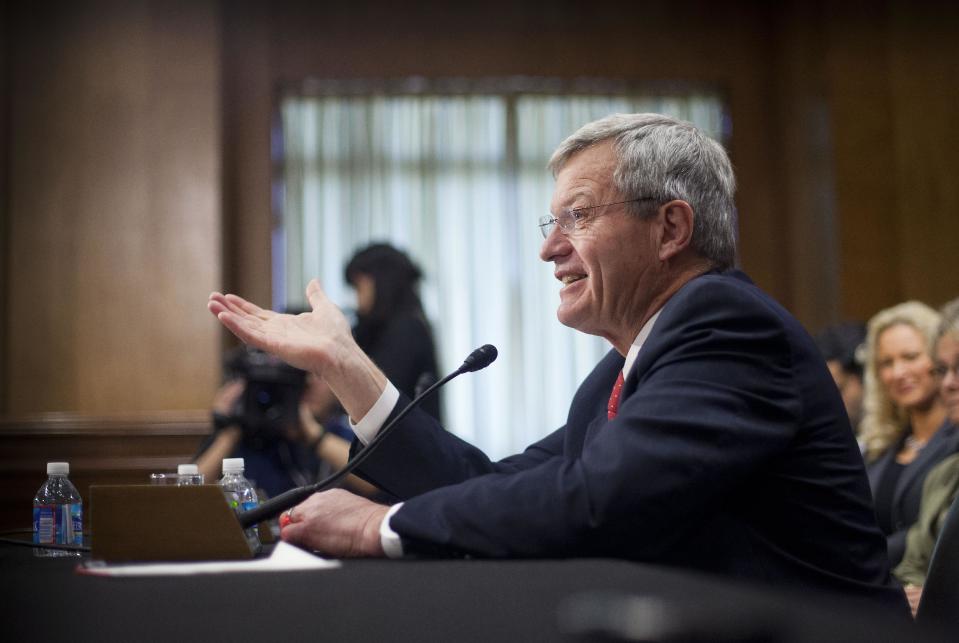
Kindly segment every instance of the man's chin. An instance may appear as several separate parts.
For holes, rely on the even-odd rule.
[[[578,329],[576,324],[577,322],[577,316],[574,311],[560,304],[556,314],[558,321],[565,326],[575,329]]]
[[[557,312],[557,318],[561,324],[578,331],[587,334],[597,334],[593,326],[590,322],[589,317],[579,310],[573,309],[565,309],[561,305]]]

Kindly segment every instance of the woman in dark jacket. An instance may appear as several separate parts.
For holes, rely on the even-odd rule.
[[[357,292],[357,322],[352,332],[358,344],[372,359],[399,391],[411,398],[438,379],[438,367],[431,328],[424,313],[417,290],[422,274],[420,270],[405,253],[385,243],[376,243],[356,252],[345,268],[345,279]],[[440,420],[440,402],[438,394],[433,394],[422,403],[422,408]]]
[[[861,435],[866,448],[867,471],[872,489],[879,525],[887,536],[887,548],[892,565],[898,565],[903,555],[907,530],[918,518],[923,482],[928,472],[938,463],[956,451],[959,444],[959,430],[949,422],[939,388],[939,379],[936,375],[933,348],[940,319],[938,312],[918,302],[906,302],[880,312],[869,321],[867,340],[867,361],[865,371],[865,413],[861,423]]]

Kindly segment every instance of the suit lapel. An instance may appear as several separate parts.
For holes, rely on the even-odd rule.
[[[640,373],[646,372],[657,351],[649,349],[650,345],[655,344],[660,335],[663,324],[661,320],[670,305],[671,301],[667,302],[653,326],[628,374],[627,372],[621,391],[619,405],[621,409],[628,397],[632,395],[638,387]],[[619,356],[610,360],[610,364],[615,364],[615,368],[594,372],[594,376],[598,378],[608,378],[602,389],[605,393],[602,397],[602,412],[594,412],[590,417],[585,429],[583,444],[588,443],[609,421],[606,414],[607,403],[613,386],[624,363],[624,358]],[[600,401],[598,393],[595,401]]]
[[[591,438],[596,430],[607,423],[606,411],[608,399],[624,360],[614,349],[607,356],[581,385],[572,403],[566,427],[566,440],[565,449],[568,456],[579,457],[584,446]]]
[[[587,426],[584,444],[586,444],[611,421],[607,419],[606,406],[604,402],[602,412],[597,414],[589,423]],[[638,371],[637,366],[641,359],[637,359],[630,372],[626,377],[624,381],[620,396],[620,407],[621,409],[626,400],[637,388],[638,378],[636,374]],[[608,394],[612,392],[612,387],[619,372],[615,372],[605,401],[608,401]]]

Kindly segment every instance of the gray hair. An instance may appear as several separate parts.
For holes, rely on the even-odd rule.
[[[940,308],[941,319],[936,338],[936,341],[946,335],[953,335],[959,338],[959,297],[947,303]]]
[[[548,168],[555,177],[574,154],[595,144],[611,139],[619,159],[613,175],[613,184],[626,198],[651,197],[662,203],[674,199],[686,201],[694,211],[692,247],[721,270],[734,265],[736,249],[733,195],[735,191],[735,178],[729,158],[721,145],[708,137],[693,124],[658,114],[614,114],[585,125],[559,145],[549,161]],[[633,203],[630,210],[640,216],[651,213],[639,203]]]

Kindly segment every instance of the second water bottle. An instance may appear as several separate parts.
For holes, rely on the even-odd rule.
[[[258,497],[252,484],[244,476],[244,458],[225,458],[222,465],[223,476],[219,483],[229,505],[237,512],[245,511],[255,508],[258,504]],[[245,530],[246,537],[251,549],[254,554],[259,553],[261,546],[256,525]]]

